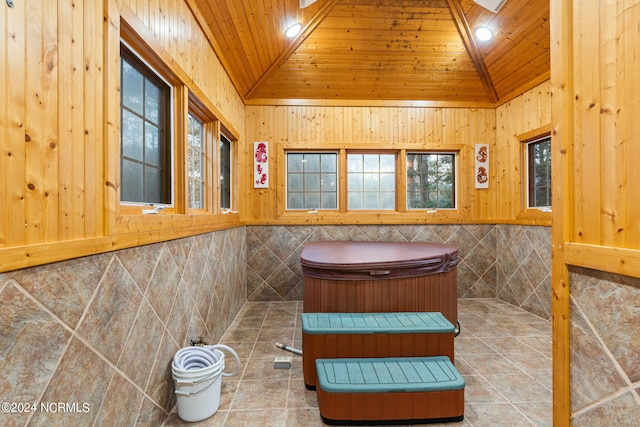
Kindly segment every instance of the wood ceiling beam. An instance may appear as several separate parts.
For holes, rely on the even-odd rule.
[[[471,58],[478,72],[480,78],[484,86],[490,101],[496,104],[499,99],[496,90],[489,73],[473,37],[473,33],[466,18],[459,0],[447,0],[455,24],[467,51]]]
[[[244,96],[245,100],[250,99],[255,93],[262,83],[270,77],[272,73],[292,55],[297,49],[311,34],[317,27],[327,16],[337,3],[340,0],[328,0],[321,6],[313,17],[309,21],[298,35],[280,54],[269,67]]]

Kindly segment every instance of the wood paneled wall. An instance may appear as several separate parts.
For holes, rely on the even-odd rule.
[[[496,206],[495,217],[503,219],[530,218],[549,219],[551,215],[533,211],[524,212],[523,206],[525,206],[524,179],[527,170],[523,168],[524,145],[520,137],[524,135],[530,135],[533,131],[547,127],[551,124],[551,91],[550,82],[547,81],[497,108],[496,113],[496,138],[497,154],[496,189],[499,202]]]
[[[14,3],[13,9],[2,5],[0,12],[2,27],[0,32],[1,70],[0,99],[4,105],[0,110],[2,149],[0,195],[2,222],[0,229],[0,247],[30,245],[39,243],[82,238],[102,234],[102,188],[95,175],[102,171],[103,113],[101,100],[103,95],[102,75],[103,63],[101,41],[104,37],[102,11],[99,4],[75,4],[71,2],[30,1]]]
[[[571,5],[559,0],[560,6],[565,8],[571,19],[565,26],[569,33],[555,56],[557,73],[554,88],[560,103],[554,109],[555,120],[554,131],[561,134],[555,151],[562,150],[563,163],[553,165],[556,169],[570,172],[563,187],[566,254],[568,263],[601,270],[640,277],[640,167],[640,122],[637,117],[640,112],[640,83],[637,77],[640,72],[640,59],[637,53],[640,48],[640,1],[590,0]]]
[[[214,229],[221,226],[219,218],[186,220],[186,215],[174,218],[151,219],[128,235],[107,235],[108,223],[119,221],[117,212],[108,207],[107,196],[113,189],[105,184],[109,164],[119,164],[119,158],[106,158],[108,142],[119,138],[118,113],[109,113],[109,108],[119,105],[119,80],[118,57],[108,50],[109,43],[119,43],[120,13],[125,13],[135,26],[143,30],[148,42],[171,67],[182,70],[188,85],[213,106],[225,125],[241,136],[244,132],[244,106],[189,8],[185,0],[75,1],[28,0],[14,2],[14,7],[0,6],[0,139],[2,150],[0,161],[0,271],[7,270],[162,240]],[[176,222],[183,228],[174,228]]]
[[[571,332],[569,264],[636,277],[640,277],[640,154],[640,105],[638,101],[640,94],[640,58],[637,53],[640,48],[640,0],[551,0],[552,78],[552,131],[554,195],[554,215],[553,248],[553,292],[554,426],[570,426],[571,405],[570,386],[571,353],[569,339]]]
[[[519,218],[522,212],[521,145],[517,135],[551,124],[549,83],[545,82],[497,109],[344,106],[247,106],[246,148],[240,163],[246,174],[251,175],[253,166],[251,154],[252,141],[269,141],[272,152],[270,166],[272,183],[268,189],[254,189],[251,181],[247,180],[243,192],[243,210],[248,221],[264,223],[378,223],[517,222],[550,225],[550,214],[535,213],[528,217]],[[341,148],[418,149],[448,149],[460,149],[458,213],[451,213],[443,210],[432,216],[424,213],[375,214],[351,216],[327,213],[318,215],[294,214],[279,215],[278,206],[284,203],[282,165],[278,164],[277,152],[289,148],[337,149]],[[473,151],[475,143],[485,143],[490,145],[490,189],[475,189]]]
[[[546,88],[542,85],[497,109],[379,106],[373,107],[357,101],[351,106],[244,106],[208,41],[190,10],[191,0],[109,0],[86,2],[34,0],[0,8],[0,55],[3,80],[0,84],[0,133],[2,141],[0,196],[0,271],[12,269],[194,234],[246,223],[304,223],[312,220],[308,214],[278,218],[277,179],[269,189],[255,191],[250,182],[252,141],[269,141],[275,151],[289,147],[367,148],[376,146],[401,150],[430,148],[461,149],[459,207],[456,213],[439,212],[429,218],[422,213],[328,217],[318,216],[312,221],[329,223],[518,222],[515,208],[520,197],[508,166],[516,162],[508,150],[502,150],[503,140],[537,125],[546,118]],[[211,106],[227,128],[232,128],[239,140],[240,218],[233,220],[190,215],[126,216],[118,212],[117,183],[109,179],[117,174],[119,134],[119,95],[118,48],[121,17],[144,39],[150,50]],[[473,144],[486,142],[491,146],[490,190],[476,190],[473,186]],[[278,163],[271,162],[272,177],[277,178]],[[525,219],[531,223],[546,223],[542,220]]]

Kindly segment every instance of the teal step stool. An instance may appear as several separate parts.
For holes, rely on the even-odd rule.
[[[331,425],[414,424],[455,422],[464,420],[464,394],[465,382],[448,357],[441,356],[434,357],[317,359],[316,366],[318,381],[317,393],[320,413],[324,423]]]
[[[302,313],[302,322],[303,375],[307,389],[316,389],[316,369],[315,360],[320,359],[343,358],[400,357],[445,356],[454,361],[454,326],[441,312],[384,312],[382,313]]]

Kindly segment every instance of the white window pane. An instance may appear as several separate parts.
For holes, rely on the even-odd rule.
[[[188,116],[188,144],[192,146],[198,147],[202,147],[202,140],[203,124],[193,116],[190,113]]]
[[[303,172],[303,154],[287,154],[287,171],[290,173],[299,172]]]
[[[349,174],[348,179],[348,186],[349,192],[354,191],[361,191],[363,188],[363,176],[360,174]]]
[[[368,154],[363,156],[364,158],[364,171],[367,172],[378,172],[380,169],[380,155],[370,155]]]
[[[337,172],[337,155],[333,153],[326,154],[321,154],[321,172]]]
[[[363,197],[361,192],[352,192],[354,193],[349,193],[348,198],[348,208],[357,210],[358,209],[363,209],[363,202],[362,197]]]
[[[378,191],[379,189],[379,174],[375,173],[365,173],[364,176],[364,190],[367,191]]]
[[[364,167],[363,166],[363,155],[359,154],[349,154],[348,157],[348,172],[359,172],[363,171]]]
[[[292,173],[288,174],[287,181],[287,190],[290,191],[303,191],[303,182],[304,174]]]
[[[303,194],[301,193],[289,193],[288,195],[288,199],[287,208],[290,209],[302,209],[304,208],[303,201]]]
[[[334,172],[333,174],[322,174],[321,177],[321,190],[324,191],[331,191],[335,192],[337,188],[337,176]]]
[[[391,192],[381,192],[380,195],[380,209],[389,210],[391,210],[395,209],[395,193]]]
[[[389,154],[385,154],[387,155],[380,155],[380,172],[394,172],[395,170],[395,155]]]
[[[188,183],[189,201],[189,208],[198,209],[204,208],[204,175],[203,171],[204,167],[203,160],[203,138],[204,128],[203,123],[190,113],[188,115],[188,140],[187,173],[189,177]]]
[[[364,194],[364,204],[363,208],[369,210],[375,209],[379,209],[379,193],[377,192],[373,192],[371,193],[367,192],[365,193]]]
[[[322,194],[321,205],[321,209],[337,209],[337,197],[335,193],[324,193]]]
[[[320,175],[318,174],[305,174],[304,177],[304,188],[305,192],[312,191],[319,191],[320,189]]]
[[[202,181],[199,179],[189,179],[189,208],[200,209],[204,208],[203,197],[203,192]]]
[[[389,173],[381,173],[380,176],[380,190],[383,191],[391,191],[395,190],[395,174]]]
[[[304,169],[305,173],[315,172],[319,172],[320,170],[320,156],[317,154],[305,154],[304,157]]]
[[[362,171],[362,174],[350,173],[348,179],[348,191],[349,209],[395,209],[395,154],[364,154],[360,155],[349,155],[349,169],[353,171]],[[384,198],[385,207],[381,207],[381,198]],[[362,155],[362,161],[359,165],[355,159],[359,159]],[[383,190],[389,192],[386,194],[381,194]]]
[[[316,209],[320,207],[320,193],[313,192],[305,192],[304,197],[304,207],[308,209]]]

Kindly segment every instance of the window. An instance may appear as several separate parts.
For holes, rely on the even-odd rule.
[[[528,208],[547,208],[551,207],[551,138],[547,136],[542,138],[528,142],[526,147],[526,162],[528,173],[527,180]]]
[[[231,199],[232,195],[231,186],[232,185],[231,178],[231,163],[232,143],[230,139],[221,133],[220,138],[220,207],[223,209],[231,209]]]
[[[456,161],[456,155],[452,153],[407,153],[406,159],[407,169],[407,209],[455,209]]]
[[[200,120],[190,113],[188,115],[187,165],[188,195],[188,207],[194,209],[204,209],[205,207],[205,156],[204,125]]]
[[[395,210],[395,170],[396,154],[347,154],[348,209],[355,210]]]
[[[309,152],[297,153],[291,152],[286,154],[286,189],[287,209],[337,209],[338,204],[337,190],[338,186],[337,165],[337,153],[313,153]]]
[[[121,201],[126,202],[153,204],[171,204],[171,113],[171,88],[155,73],[125,46],[121,43],[121,181]]]

